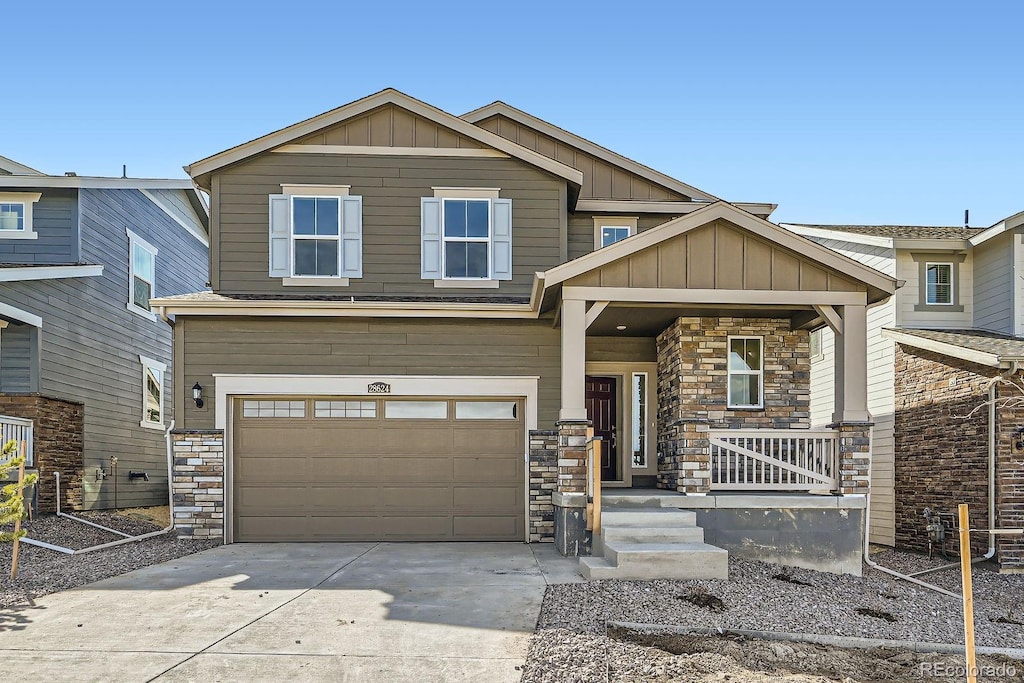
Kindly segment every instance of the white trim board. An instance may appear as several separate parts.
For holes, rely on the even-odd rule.
[[[23,188],[43,188],[47,187],[60,188],[121,189],[174,189],[196,191],[190,179],[113,178],[109,177],[61,176],[42,176],[0,176],[0,186],[8,188],[14,187]]]
[[[35,266],[0,268],[0,282],[16,282],[34,280],[40,280],[83,277],[95,277],[103,275],[103,265],[71,265],[69,266]]]
[[[43,320],[41,317],[14,307],[10,305],[0,302],[0,316],[4,316],[33,326],[38,328],[42,328]]]
[[[273,153],[350,155],[390,156],[419,156],[442,157],[479,158],[511,158],[509,154],[497,150],[484,148],[439,148],[417,147],[337,145],[289,144],[270,150]]]
[[[883,237],[843,231],[809,227],[795,224],[779,223],[780,226],[802,236],[840,241],[856,244],[893,248],[894,238]]]

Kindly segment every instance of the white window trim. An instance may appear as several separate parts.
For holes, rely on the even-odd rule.
[[[142,415],[140,422],[140,426],[144,428],[165,431],[166,427],[164,419],[165,417],[165,382],[167,366],[165,363],[152,359],[142,355],[138,355],[142,368],[142,401],[141,405]],[[160,371],[160,410],[161,422],[157,423],[146,420],[147,367]]]
[[[816,362],[824,359],[824,328],[820,328],[809,332],[809,357],[811,362]],[[817,353],[814,353],[812,347],[811,340],[817,334],[818,342],[818,346]]]
[[[731,335],[727,337],[726,355],[727,405],[728,409],[764,409],[764,378],[765,356],[764,338],[760,336],[744,335]],[[730,369],[729,357],[731,353],[731,345],[733,340],[757,340],[760,345],[760,352],[761,368],[756,371],[739,371]],[[736,375],[750,376],[755,374],[758,378],[759,384],[758,395],[760,401],[756,404],[734,404],[731,389],[731,378]]]
[[[492,206],[490,197],[453,197],[441,197],[441,264],[442,282],[467,283],[481,283],[498,282],[491,277],[491,263],[493,228],[491,222]],[[476,237],[448,237],[445,233],[445,205],[446,201],[487,201],[488,236],[484,238]],[[446,275],[446,246],[448,242],[469,243],[483,243],[487,245],[487,276],[482,278],[472,277],[450,277]]]
[[[487,188],[443,187],[431,187],[435,198],[442,199],[441,214],[441,274],[445,273],[445,253],[444,245],[446,240],[444,233],[444,200],[475,200],[488,199],[488,205],[488,257],[488,278],[445,278],[434,280],[434,288],[493,289],[499,288],[500,281],[491,278],[491,241],[493,237],[493,227],[490,222],[492,211],[491,200],[500,198],[500,188]],[[483,241],[479,237],[476,241]]]
[[[128,299],[126,309],[151,320],[157,320],[156,312],[137,306],[134,302],[134,281],[135,275],[134,250],[137,245],[151,254],[153,262],[153,279],[151,283],[152,298],[156,298],[156,278],[158,249],[133,231],[126,227],[126,233],[129,239],[128,256]]]
[[[23,227],[19,230],[0,230],[0,239],[27,240],[38,239],[38,233],[34,230],[33,215],[33,205],[41,199],[41,193],[7,192],[0,192],[0,203],[20,204],[24,207],[23,216]]]
[[[926,261],[924,269],[925,277],[921,285],[924,289],[924,300],[926,305],[931,306],[952,306],[956,305],[954,279],[956,276],[956,268],[952,262],[944,261]],[[930,266],[944,266],[948,268],[949,274],[949,301],[934,301],[929,298],[927,273]]]
[[[623,227],[628,228],[630,237],[636,235],[638,231],[638,216],[606,216],[594,216],[594,250],[596,251],[610,245],[602,245],[602,231],[604,227]]]
[[[291,247],[290,277],[283,280],[287,286],[301,286],[307,283],[322,286],[326,283],[340,284],[343,279],[347,285],[347,278],[341,278],[342,260],[342,242],[341,238],[342,226],[342,196],[348,196],[347,195],[325,194],[288,194],[290,215],[289,220]],[[294,227],[294,200],[299,199],[336,199],[338,204],[338,233],[334,235],[296,235]],[[313,275],[301,275],[295,273],[296,251],[295,247],[298,240],[333,240],[337,246],[337,276]]]

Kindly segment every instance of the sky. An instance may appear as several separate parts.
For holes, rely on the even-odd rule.
[[[968,208],[973,226],[987,226],[1024,209],[1024,55],[1020,43],[1024,3],[899,0],[714,2],[416,2],[122,2],[11,2],[6,8],[4,43],[3,93],[10,98],[0,110],[0,154],[48,173],[120,176],[123,163],[132,177],[185,177],[181,166],[391,86],[456,115],[499,99],[723,199],[778,204],[773,221],[802,223],[960,225]]]

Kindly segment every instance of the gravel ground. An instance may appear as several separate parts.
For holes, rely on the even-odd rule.
[[[219,542],[180,540],[172,533],[80,555],[69,555],[27,544],[20,544],[18,577],[12,581],[9,572],[13,544],[0,544],[0,609],[30,602],[36,597],[68,589],[214,547]],[[45,515],[24,524],[30,538],[73,549],[79,549],[121,539],[119,535],[51,515]],[[134,536],[163,528],[149,520],[160,516],[160,510],[145,509],[137,512],[131,510],[82,512],[75,515]]]
[[[867,568],[861,579],[732,558],[729,581],[596,581],[588,583],[551,585],[547,590],[522,681],[702,680],[701,667],[722,667],[728,658],[731,680],[781,680],[804,681],[835,680],[827,666],[791,669],[798,678],[782,678],[785,668],[746,667],[761,660],[755,656],[747,659],[719,649],[667,659],[666,651],[606,636],[606,622],[613,621],[822,634],[949,643],[962,642],[961,600],[936,593]],[[973,573],[977,645],[1024,648],[1024,575],[999,575],[991,567],[976,565]],[[902,571],[917,570],[942,563],[919,556],[890,550],[872,555],[877,563]],[[931,581],[950,590],[959,590],[959,570],[952,569],[929,575]],[[905,672],[893,678],[861,666],[865,680],[916,680]],[[807,660],[808,652],[790,645],[793,660]],[[833,648],[818,648],[833,651],[833,659],[848,657],[850,652]],[[1006,680],[1024,680],[1024,663],[1018,665],[1019,677]],[[950,665],[961,660],[946,657]],[[763,677],[763,671],[774,671],[770,677]]]

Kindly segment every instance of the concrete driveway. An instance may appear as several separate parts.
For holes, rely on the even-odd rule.
[[[35,605],[10,611],[0,628],[0,656],[20,680],[72,681],[518,681],[547,583],[578,581],[577,562],[559,557],[553,547],[510,543],[326,544],[238,544],[225,546],[40,599]]]

